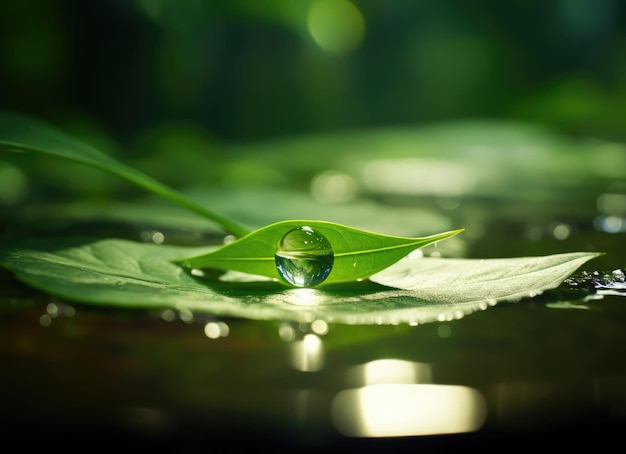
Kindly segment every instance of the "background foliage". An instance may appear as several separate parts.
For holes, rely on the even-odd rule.
[[[24,111],[86,134],[99,133],[135,150],[146,149],[155,133],[182,132],[189,143],[210,138],[248,140],[293,134],[394,124],[411,125],[458,118],[490,117],[531,120],[568,132],[624,139],[626,112],[626,4],[615,0],[519,0],[504,2],[496,0],[398,0],[387,2],[368,0],[213,0],[9,0],[0,4],[0,103],[3,108]]]

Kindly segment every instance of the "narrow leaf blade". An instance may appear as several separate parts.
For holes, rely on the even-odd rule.
[[[238,236],[244,236],[249,231],[231,220],[210,210],[164,184],[121,162],[95,148],[76,139],[38,120],[15,114],[0,112],[0,146],[8,149],[34,151],[67,159],[107,171],[131,182],[159,196],[169,200],[193,212],[216,222],[227,231]]]
[[[413,251],[429,244],[446,239],[463,231],[464,229],[455,230],[420,238],[409,238],[379,234],[361,230],[339,224],[324,221],[302,220],[289,220],[268,225],[214,251],[202,255],[186,258],[178,262],[187,269],[213,268],[236,271],[263,276],[279,280],[281,279],[275,263],[275,256],[278,244],[284,235],[295,228],[306,226],[326,237],[332,246],[334,254],[334,262],[332,270],[323,284],[354,281],[366,278],[388,267]]]

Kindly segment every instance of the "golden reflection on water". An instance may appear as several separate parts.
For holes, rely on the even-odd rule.
[[[397,359],[380,359],[356,366],[349,370],[347,376],[349,383],[353,386],[365,386],[377,384],[398,384],[403,383],[407,384],[431,382],[432,374],[430,365],[423,363],[416,362]]]
[[[291,366],[295,369],[304,372],[314,372],[323,369],[325,362],[325,352],[322,340],[318,335],[311,333],[304,335],[302,339],[293,341],[289,344],[290,362]]]
[[[304,323],[285,322],[280,325],[278,331],[280,338],[288,344],[289,360],[290,366],[294,369],[303,372],[314,372],[322,370],[325,364],[325,351],[322,339],[329,331],[328,323],[322,320],[313,320],[312,322]]]
[[[417,384],[379,384],[341,391],[334,398],[331,410],[333,422],[338,431],[344,435],[354,437],[394,437],[460,433],[476,431],[482,427],[486,418],[486,403],[481,393],[477,390],[469,387],[454,385]]]
[[[460,433],[475,431],[482,427],[486,419],[487,407],[484,397],[478,390],[465,386],[428,384],[431,380],[431,367],[426,364],[394,359],[384,359],[367,363],[351,369],[348,376],[350,382],[359,386],[338,392],[333,399],[331,407],[331,415],[334,426],[343,435],[353,437],[394,437]]]

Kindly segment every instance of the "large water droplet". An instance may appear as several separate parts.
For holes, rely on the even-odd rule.
[[[284,235],[278,244],[275,256],[275,261],[279,275],[287,282],[297,287],[313,287],[323,282],[328,276],[332,269],[334,261],[334,255],[332,247],[326,237],[307,226],[303,226],[291,230]]]

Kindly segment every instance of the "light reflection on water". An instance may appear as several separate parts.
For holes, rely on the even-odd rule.
[[[381,359],[368,362],[364,364],[352,367],[347,373],[348,382],[355,387],[379,384],[395,384],[430,383],[432,378],[431,366],[427,364],[416,362],[397,359]]]
[[[481,428],[485,421],[487,412],[487,406],[484,398],[478,390],[466,386],[431,384],[431,367],[427,364],[396,359],[381,359],[351,368],[348,373],[348,382],[356,386],[337,393],[332,401],[331,416],[334,425],[339,432],[348,437],[394,437],[460,433],[475,431]]]
[[[333,422],[338,431],[344,435],[354,437],[394,437],[462,433],[476,431],[482,427],[486,418],[487,410],[484,398],[478,390],[466,386],[425,384],[378,384],[341,391],[334,398],[331,409]]]
[[[325,352],[323,342],[321,337],[327,334],[329,330],[328,324],[322,320],[315,320],[310,323],[282,323],[279,327],[279,335],[282,340],[288,344],[289,358],[289,364],[294,369],[303,372],[314,372],[322,370],[325,364]]]
[[[596,230],[608,233],[615,233],[626,232],[626,217],[610,216],[599,216],[594,219],[593,224]]]
[[[226,337],[229,335],[230,331],[229,325],[222,321],[211,321],[206,323],[204,327],[204,332],[207,337],[211,339],[217,339],[221,337]]]
[[[74,307],[70,305],[61,303],[51,302],[46,305],[46,313],[40,316],[39,321],[40,326],[44,327],[48,327],[52,325],[52,321],[57,318],[61,316],[69,317],[73,317],[76,315],[76,311]]]
[[[615,187],[613,191],[601,194],[597,199],[596,204],[600,215],[596,217],[593,221],[594,228],[599,231],[609,233],[615,233],[626,232],[626,195],[624,187]]]
[[[320,337],[314,334],[306,334],[301,340],[297,340],[289,344],[290,362],[291,366],[295,369],[304,372],[313,372],[321,370],[324,366],[325,358],[323,343]]]

